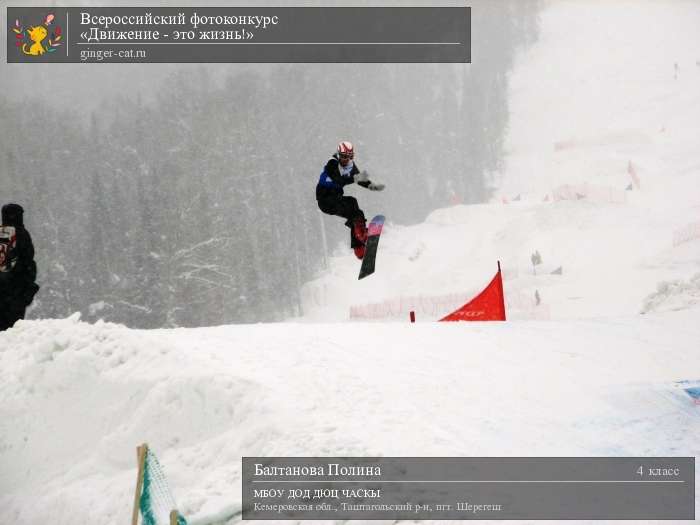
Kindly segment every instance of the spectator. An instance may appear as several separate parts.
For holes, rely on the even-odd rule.
[[[35,282],[37,270],[34,258],[34,249],[30,234],[24,227],[23,218],[24,209],[19,204],[6,204],[1,209],[2,226],[0,230],[0,332],[13,326],[16,321],[24,318],[26,309],[31,303],[39,287]]]

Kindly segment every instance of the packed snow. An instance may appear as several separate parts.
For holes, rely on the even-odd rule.
[[[283,323],[196,329],[138,331],[107,323],[92,325],[74,319],[23,322],[2,337],[6,351],[1,352],[3,416],[0,422],[2,461],[7,476],[0,478],[2,523],[118,523],[128,519],[135,480],[135,445],[147,441],[161,461],[182,513],[194,523],[206,523],[229,516],[240,520],[241,456],[265,456],[670,456],[699,454],[700,419],[696,407],[675,382],[700,368],[698,312],[689,310],[646,317],[545,323],[528,321],[477,324]]]
[[[122,523],[129,519],[135,481],[135,446],[147,441],[161,461],[181,511],[191,524],[234,523],[241,519],[241,456],[700,456],[700,408],[681,387],[700,378],[698,275],[700,271],[700,172],[700,64],[697,2],[618,2],[607,4],[562,1],[549,3],[542,15],[541,39],[522,55],[511,77],[511,120],[506,164],[492,203],[435,210],[422,224],[408,227],[388,222],[380,242],[376,274],[358,282],[359,265],[344,244],[337,249],[325,273],[303,287],[303,317],[284,323],[141,331],[107,323],[88,324],[78,318],[23,321],[0,336],[0,523]],[[502,263],[508,323],[433,323],[468,300],[493,278],[498,260]],[[419,322],[407,322],[412,309]]]

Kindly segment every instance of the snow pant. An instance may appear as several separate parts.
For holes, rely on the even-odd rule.
[[[353,197],[349,196],[324,196],[317,200],[319,207],[323,213],[340,216],[346,219],[345,225],[350,228],[351,248],[363,245],[353,236],[353,222],[358,219],[364,221],[366,220],[363,212],[359,207],[357,200]]]
[[[24,319],[26,308],[25,306],[20,306],[12,303],[8,304],[0,302],[0,331],[6,330],[12,327],[17,320]]]

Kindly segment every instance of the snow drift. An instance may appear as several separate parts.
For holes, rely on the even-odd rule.
[[[0,478],[0,521],[7,523],[114,523],[128,520],[135,476],[135,445],[146,440],[158,455],[183,514],[195,523],[207,523],[226,516],[236,518],[240,505],[240,457],[253,455],[330,456],[472,456],[699,455],[700,412],[676,382],[699,368],[697,310],[625,319],[539,323],[307,324],[247,325],[204,329],[137,331],[110,324],[89,325],[78,320],[24,321],[2,336],[0,399],[0,462],[11,475]]]

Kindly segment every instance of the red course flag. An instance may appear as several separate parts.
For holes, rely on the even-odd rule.
[[[499,268],[497,273],[489,284],[482,292],[469,302],[460,308],[439,320],[440,321],[506,321],[505,306],[501,271],[499,262]]]

